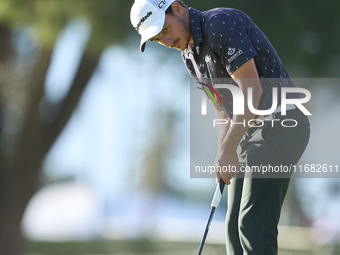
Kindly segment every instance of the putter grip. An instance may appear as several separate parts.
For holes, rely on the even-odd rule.
[[[220,181],[217,185],[213,199],[211,205],[211,207],[217,208],[220,203],[220,202],[225,185],[224,181],[221,178]]]

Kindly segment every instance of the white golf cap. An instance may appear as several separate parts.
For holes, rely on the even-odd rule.
[[[140,51],[144,52],[146,41],[160,33],[164,25],[165,17],[165,12],[167,9],[175,0],[136,0],[131,9],[130,16],[131,22],[136,31],[141,35]]]

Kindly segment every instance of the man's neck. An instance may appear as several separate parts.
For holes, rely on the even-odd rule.
[[[187,51],[193,51],[191,50],[194,44],[193,36],[192,35],[190,30],[190,39],[188,44]]]

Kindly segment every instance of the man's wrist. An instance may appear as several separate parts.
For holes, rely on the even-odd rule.
[[[221,150],[221,153],[224,154],[238,154],[235,152],[226,152]]]
[[[225,147],[221,146],[220,149],[221,153],[226,154],[237,154],[236,151],[236,147],[234,148],[229,147]]]

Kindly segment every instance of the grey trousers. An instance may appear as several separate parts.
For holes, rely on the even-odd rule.
[[[278,231],[277,228],[280,216],[281,209],[289,184],[292,173],[280,171],[277,173],[273,171],[275,173],[238,172],[237,178],[231,180],[231,183],[228,188],[228,209],[226,217],[226,243],[227,255],[272,255],[277,254],[278,247],[277,242]],[[280,121],[274,122],[274,128],[271,122],[267,122],[261,127],[253,127],[248,130],[243,137],[238,147],[238,154],[240,165],[240,170],[245,167],[258,166],[276,167],[282,169],[297,164],[305,149],[308,143],[310,134],[310,127],[308,119],[300,110],[295,109],[287,111],[287,115],[276,114],[274,119],[280,119]],[[280,122],[285,119],[295,119],[298,123],[296,127],[283,127]],[[284,125],[293,125],[294,122],[285,121]]]

